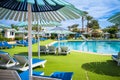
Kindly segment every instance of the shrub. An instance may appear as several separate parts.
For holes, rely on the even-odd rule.
[[[51,39],[56,39],[57,37],[55,34],[51,34]]]
[[[24,38],[20,37],[15,37],[15,40],[22,40]]]
[[[1,37],[0,36],[0,41],[10,41],[10,39],[9,38]]]

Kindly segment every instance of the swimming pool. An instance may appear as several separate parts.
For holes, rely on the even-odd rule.
[[[67,42],[60,42],[60,46],[66,46],[70,48],[71,50],[75,50],[89,52],[99,53],[106,54],[117,54],[120,50],[120,41],[69,41]],[[53,46],[58,47],[58,43],[54,43]]]

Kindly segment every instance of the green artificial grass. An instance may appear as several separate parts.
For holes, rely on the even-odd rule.
[[[117,63],[113,61],[112,62],[111,56],[100,55],[92,54],[77,52],[72,51],[70,54],[66,55],[49,55],[41,54],[41,59],[46,59],[47,61],[45,65],[45,68],[41,68],[41,67],[34,68],[34,70],[39,71],[44,71],[45,73],[45,75],[50,75],[52,72],[57,71],[67,71],[74,72],[73,79],[74,80],[120,80],[120,66],[117,66]],[[4,49],[2,50],[8,52],[12,57],[14,54],[18,54],[27,55],[28,53],[28,49],[27,47],[23,47],[17,46],[17,47],[10,49]],[[38,57],[37,54],[38,54],[37,51],[38,47],[36,46],[39,44],[33,44],[33,57]],[[54,41],[52,40],[47,40],[45,41],[41,41],[41,45],[45,45],[50,43]]]

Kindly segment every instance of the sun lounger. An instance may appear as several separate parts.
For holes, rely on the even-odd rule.
[[[17,72],[12,70],[4,70],[0,69],[0,80],[21,80],[21,79]]]
[[[47,51],[47,47],[45,46],[40,46],[40,53],[45,53],[46,55]]]
[[[8,48],[12,48],[12,45],[10,44],[7,43],[9,42],[4,41],[3,44],[5,46]]]
[[[0,54],[9,54],[7,52],[1,51],[0,50]]]
[[[16,72],[18,71],[12,70],[4,70],[0,69],[0,80],[29,80],[29,74],[28,76],[29,72],[28,70],[20,73]],[[33,75],[38,75],[39,76],[44,75],[44,72],[39,72],[33,71]]]
[[[55,78],[57,78],[63,80],[72,80],[72,78],[73,72],[55,72],[51,74],[50,77]]]
[[[0,44],[0,49],[5,48],[5,47],[1,41]]]
[[[52,78],[48,76],[44,77],[46,76],[32,76],[32,79],[35,80],[61,80],[63,79],[53,78]]]
[[[52,53],[56,54],[56,48],[53,46],[48,46],[48,52],[49,54]]]
[[[16,41],[17,44],[16,45],[28,46],[28,42],[24,40],[19,40],[21,41]]]
[[[0,47],[1,49],[6,48],[12,48],[9,46],[3,44],[5,43],[2,42],[0,42]]]
[[[0,57],[0,67],[7,68],[14,66],[16,64],[17,64],[13,58],[7,53],[3,53],[3,55],[1,52]]]
[[[66,54],[70,53],[70,49],[67,48],[69,47],[60,47],[60,52],[57,54],[63,54],[68,55]]]
[[[33,80],[72,80],[72,78],[73,72],[55,72],[53,73],[49,76],[33,76]]]
[[[6,41],[5,41],[2,43],[11,47],[15,47],[17,45],[15,44],[10,44]]]
[[[44,74],[44,72],[39,72],[33,71],[33,73],[32,80],[72,80],[72,78],[73,72],[55,72],[51,74],[53,75],[49,76],[43,76]],[[0,80],[29,80],[29,74],[28,76],[29,72],[28,70],[20,73],[16,72],[18,71],[12,70],[4,70],[0,69]]]
[[[29,80],[29,70],[25,71],[24,71],[20,73],[19,74],[19,75],[21,79],[22,80]],[[36,75],[36,76],[40,76],[44,75],[44,72],[40,71],[39,72],[37,71],[33,71],[33,76]]]
[[[120,66],[120,53],[119,51],[118,55],[112,55],[112,59],[118,63],[118,66]]]
[[[21,71],[25,71],[29,69],[28,64],[28,57],[19,55],[14,55],[15,60],[20,64],[16,64],[15,66],[10,67],[10,69],[20,70]],[[47,60],[37,59],[39,58],[33,58],[32,61],[32,68],[39,66],[45,67],[45,65],[43,64],[45,64]]]
[[[42,41],[47,40],[47,38],[41,37],[40,40]]]

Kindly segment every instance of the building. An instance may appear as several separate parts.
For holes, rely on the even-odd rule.
[[[15,38],[15,34],[16,30],[14,29],[4,29],[3,32],[4,34],[2,35],[6,38],[10,38],[14,39]]]

